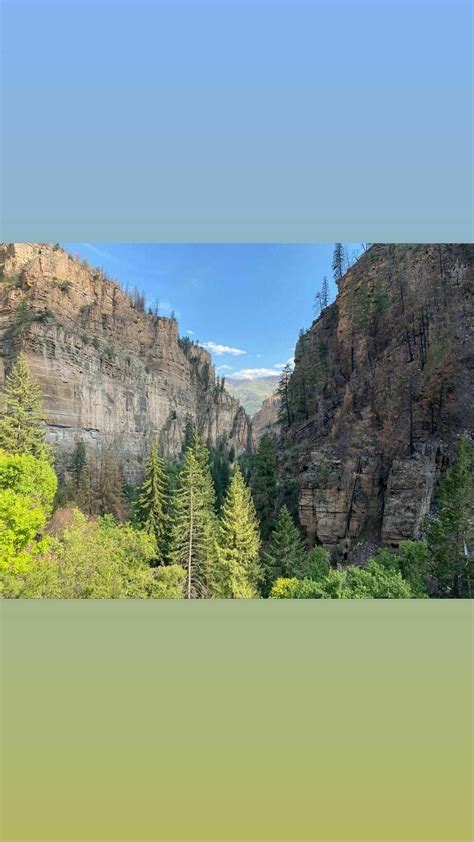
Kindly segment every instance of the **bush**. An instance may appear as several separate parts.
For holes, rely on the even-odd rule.
[[[351,565],[342,571],[332,570],[320,581],[314,581],[310,579],[278,579],[273,586],[270,594],[270,598],[287,599],[388,599],[411,598],[413,594],[409,584],[404,581],[399,571],[389,571],[374,560],[370,560],[364,569]]]

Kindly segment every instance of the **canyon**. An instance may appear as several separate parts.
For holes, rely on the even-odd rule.
[[[45,417],[48,429],[47,440],[54,448],[59,473],[79,440],[92,449],[111,448],[122,466],[126,480],[133,483],[141,479],[144,461],[153,437],[158,437],[163,454],[171,459],[181,451],[188,421],[193,421],[204,440],[214,445],[225,442],[239,454],[249,447],[251,440],[250,422],[240,403],[227,392],[217,378],[208,351],[179,337],[177,320],[146,313],[139,297],[128,294],[101,272],[55,246],[44,244],[3,244],[0,248],[0,387],[18,352],[23,352],[43,394]]]

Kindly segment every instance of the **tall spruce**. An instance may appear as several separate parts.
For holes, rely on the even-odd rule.
[[[469,437],[465,434],[459,443],[455,460],[440,484],[436,497],[437,509],[435,517],[429,524],[427,529],[428,545],[431,553],[433,573],[457,598],[472,597],[474,586],[474,530],[473,507],[473,483],[474,449]]]
[[[328,308],[329,300],[329,286],[326,274],[323,279],[321,290],[321,299],[322,311]]]
[[[342,243],[336,243],[334,248],[332,264],[333,274],[334,279],[337,283],[342,277],[344,273],[345,263],[345,258],[344,249]]]
[[[83,440],[82,439],[77,442],[72,455],[70,469],[76,491],[79,489],[82,474],[86,464],[86,448]]]
[[[166,511],[168,482],[165,464],[160,455],[157,442],[153,440],[150,453],[146,463],[144,480],[140,490],[137,506],[138,519],[146,532],[155,538],[157,550],[156,560],[161,563],[165,560],[167,533],[167,516]]]
[[[267,540],[273,527],[277,492],[278,471],[277,466],[277,449],[274,437],[269,434],[264,434],[260,440],[250,468],[251,478],[251,489],[263,541]]]
[[[214,573],[214,594],[220,598],[251,598],[257,596],[260,573],[258,561],[260,546],[260,536],[254,504],[249,489],[238,466],[232,478],[223,503],[218,533],[216,563]]]
[[[7,378],[3,394],[3,404],[0,413],[0,448],[10,454],[28,454],[37,457],[51,457],[50,451],[45,444],[45,422],[42,407],[40,390],[30,373],[25,356],[20,353],[12,370]]]
[[[301,534],[296,526],[290,513],[286,506],[283,506],[279,512],[275,527],[268,547],[262,556],[262,563],[264,571],[266,595],[270,592],[273,583],[279,578],[299,578],[305,574],[307,565],[307,555]]]
[[[170,559],[173,563],[181,565],[186,571],[185,591],[183,595],[187,598],[196,598],[212,596],[212,567],[215,562],[216,520],[214,509],[215,497],[209,465],[208,451],[202,444],[198,436],[194,434],[191,442],[185,451],[183,464],[179,472],[176,488],[173,495],[170,537]]]
[[[279,412],[278,419],[280,423],[288,428],[291,426],[292,420],[292,413],[290,395],[290,382],[292,371],[291,365],[288,362],[284,367],[281,373],[277,389],[277,393],[279,397]]]

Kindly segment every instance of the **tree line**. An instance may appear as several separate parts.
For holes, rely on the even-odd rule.
[[[436,514],[427,525],[427,542],[405,542],[395,553],[383,548],[362,568],[352,565],[340,570],[322,546],[308,547],[295,520],[291,496],[279,470],[279,443],[270,435],[263,436],[255,453],[235,459],[235,453],[206,446],[189,420],[179,463],[170,466],[163,458],[156,440],[151,444],[142,484],[128,494],[128,508],[120,469],[107,452],[95,463],[82,441],[77,444],[70,463],[68,484],[60,495],[51,451],[46,444],[40,392],[30,373],[24,356],[20,354],[6,382],[0,414],[0,581],[3,597],[94,598],[426,598],[432,578],[448,596],[470,596],[473,571],[470,553],[473,448],[467,438],[460,440],[457,456],[439,488]]]

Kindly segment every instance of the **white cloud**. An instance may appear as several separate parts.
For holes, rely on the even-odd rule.
[[[281,371],[286,365],[290,365],[292,368],[294,365],[294,357],[292,356],[284,363],[274,364],[274,369]]]
[[[212,353],[218,356],[228,354],[235,356],[245,355],[246,351],[240,349],[234,348],[211,341],[203,343],[203,347],[208,350]]]
[[[216,366],[216,370],[217,372],[224,371],[233,371],[235,367],[225,364],[217,367]]]
[[[189,335],[194,335],[194,331],[190,330],[185,330],[185,333]]]
[[[274,369],[264,368],[250,368],[246,369],[242,369],[238,371],[232,375],[232,379],[242,380],[246,380],[259,379],[272,376],[272,377],[276,377],[277,373]]]

